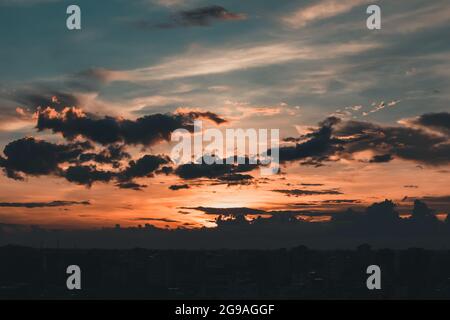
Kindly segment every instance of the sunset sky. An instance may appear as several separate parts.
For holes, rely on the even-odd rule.
[[[82,29],[70,31],[66,28],[66,8],[74,1],[42,0],[0,0],[0,167],[0,223],[79,228],[120,225],[131,226],[148,223],[161,227],[214,227],[214,216],[197,209],[242,207],[270,211],[339,211],[351,206],[362,207],[387,198],[396,202],[401,213],[407,214],[415,198],[421,198],[439,213],[449,212],[450,132],[450,6],[447,0],[423,1],[412,0],[390,1],[341,0],[293,1],[230,0],[219,2],[196,0],[75,1],[81,7]],[[282,173],[261,178],[259,167],[252,170],[226,169],[221,174],[183,170],[166,160],[174,144],[166,140],[177,127],[189,128],[194,119],[201,119],[210,127],[280,129]],[[382,14],[382,30],[368,30],[366,9],[369,4],[379,4]]]

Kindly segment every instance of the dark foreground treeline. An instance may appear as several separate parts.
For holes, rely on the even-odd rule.
[[[271,299],[350,298],[388,299],[403,298],[413,299],[420,298],[450,298],[450,251],[427,250],[421,249],[393,250],[387,249],[373,250],[367,245],[363,245],[354,250],[311,250],[302,246],[290,249],[268,250],[158,250],[141,249],[121,250],[70,249],[39,249],[26,247],[8,246],[0,247],[0,299],[83,298],[129,298],[172,299],[219,298],[226,299],[267,298]],[[82,290],[69,291],[66,286],[66,270],[69,265],[78,265],[81,269]],[[373,263],[381,267],[381,290],[368,290],[366,286],[366,268]]]

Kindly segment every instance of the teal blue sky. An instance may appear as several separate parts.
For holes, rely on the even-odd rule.
[[[284,102],[287,109],[298,105],[302,110],[302,124],[312,124],[330,113],[357,105],[363,106],[357,117],[370,110],[373,103],[400,101],[395,107],[370,114],[367,119],[392,123],[403,117],[414,116],[426,112],[448,111],[448,62],[449,38],[448,3],[444,1],[376,1],[382,10],[382,30],[371,31],[366,28],[366,13],[367,1],[348,1],[348,8],[343,12],[316,18],[300,26],[285,21],[296,12],[327,1],[230,1],[218,2],[189,0],[183,1],[76,1],[82,12],[82,30],[70,31],[65,28],[66,10],[71,1],[0,1],[0,34],[2,49],[0,53],[1,87],[3,92],[43,86],[72,94],[94,92],[103,100],[120,102],[155,95],[176,98],[177,102],[147,107],[160,111],[182,105],[204,108],[220,108],[226,99],[254,105],[271,106]],[[74,75],[97,68],[119,71],[124,71],[157,66],[168,60],[187,60],[204,56],[205,60],[224,54],[225,59],[233,59],[233,53],[247,50],[244,62],[229,70],[207,73],[182,75],[165,79],[163,74],[174,70],[166,70],[145,79],[107,82],[92,84],[90,79],[73,80]],[[230,12],[245,15],[243,19],[229,20],[213,19],[206,26],[186,25],[160,29],[157,24],[168,22],[175,12],[219,4]],[[3,93],[3,108],[14,108],[22,105]],[[260,48],[263,52],[266,45],[278,58],[263,57],[260,51],[253,53],[251,48]],[[228,90],[211,92],[211,86]],[[259,62],[254,65],[251,59],[252,53]]]

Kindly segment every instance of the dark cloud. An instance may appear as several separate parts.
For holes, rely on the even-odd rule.
[[[210,165],[201,163],[202,164],[190,163],[186,163],[188,164],[183,164],[179,166],[175,169],[175,174],[184,179],[193,179],[205,177],[208,178],[215,178],[226,174],[231,172],[233,167],[231,165],[223,164],[217,164],[215,163]]]
[[[58,201],[44,202],[0,202],[0,207],[10,207],[31,208],[54,207],[59,207],[77,205],[90,205],[90,201],[62,201],[56,200]]]
[[[420,198],[421,200],[435,204],[436,203],[445,203],[450,204],[450,195],[446,196],[427,196]]]
[[[83,185],[90,186],[95,182],[109,182],[117,175],[113,172],[109,171],[98,170],[95,165],[79,165],[77,166],[72,166],[67,169],[62,175],[70,182],[71,182]]]
[[[88,141],[63,144],[52,143],[29,137],[10,142],[3,151],[5,157],[0,156],[0,166],[9,178],[23,180],[26,175],[55,175],[63,177],[70,182],[90,187],[94,182],[105,182],[116,181],[119,188],[125,188],[139,190],[146,186],[135,183],[132,179],[150,176],[159,169],[161,173],[169,174],[173,170],[169,166],[160,168],[161,165],[171,163],[167,156],[151,155],[146,155],[136,160],[130,160],[125,167],[122,161],[132,157],[125,150],[125,144],[112,143],[99,152],[96,152],[94,146]],[[80,110],[73,108],[67,108],[60,113],[53,109],[47,107],[45,110],[50,119],[60,119],[62,124],[70,119],[84,118],[85,116]],[[204,117],[203,113],[192,115],[173,115],[174,119],[179,118],[181,122],[194,117]],[[109,164],[115,170],[100,168],[99,165]],[[66,169],[62,168],[64,163],[72,164]],[[90,130],[82,125],[81,129]],[[206,117],[213,116],[208,113]],[[62,118],[57,116],[64,114]],[[138,135],[138,131],[133,133]]]
[[[182,128],[191,131],[194,129],[193,122],[195,119],[202,118],[208,119],[218,124],[226,121],[213,113],[207,112],[203,113],[199,112],[184,114],[180,113],[174,114],[157,114],[149,115],[133,120],[121,119],[107,116],[103,117],[99,117],[93,114],[85,113],[81,110],[76,108],[67,108],[59,112],[51,108],[47,108],[38,111],[37,129],[41,131],[46,129],[50,129],[55,133],[60,133],[67,139],[72,140],[77,137],[81,136],[95,142],[105,145],[117,143],[123,143],[131,145],[139,145],[150,146],[161,141],[170,141],[171,133],[176,130]]]
[[[372,224],[374,226],[383,225],[387,225],[392,226],[399,222],[401,218],[399,216],[398,212],[395,211],[395,203],[390,200],[385,200],[385,201],[372,204],[367,208],[364,216],[368,223]]]
[[[155,173],[159,174],[163,174],[168,175],[172,173],[173,173],[174,170],[173,167],[167,166],[162,166],[161,168],[155,171]]]
[[[185,184],[180,184],[182,185],[172,185],[168,188],[171,190],[176,191],[182,189],[188,189],[190,188],[189,185]]]
[[[148,186],[140,184],[133,182],[120,182],[116,184],[116,186],[122,189],[131,189],[136,191],[140,191]]]
[[[216,114],[212,112],[207,111],[203,112],[195,111],[191,111],[189,112],[183,113],[184,116],[189,118],[194,119],[203,118],[208,119],[212,121],[217,124],[223,124],[227,122],[227,121]]]
[[[155,25],[153,21],[142,20],[136,23],[139,28],[154,28],[152,27],[163,28],[188,27],[197,26],[209,26],[212,22],[217,21],[242,20],[247,18],[245,14],[233,13],[220,6],[215,5],[213,6],[209,6],[188,10],[178,12],[172,15],[169,22],[160,23]]]
[[[422,126],[431,128],[436,130],[441,131],[447,132],[447,134],[450,133],[450,113],[444,112],[440,112],[442,113],[432,113],[424,114],[413,120],[412,123]]]
[[[78,75],[69,75],[59,80],[57,86],[53,85],[50,86],[44,85],[40,82],[35,82],[19,88],[15,86],[6,90],[0,90],[0,102],[1,104],[0,121],[7,121],[7,119],[32,121],[35,112],[40,109],[51,108],[57,111],[61,111],[67,107],[73,107],[80,106],[82,102],[77,93],[92,92],[99,90],[100,81],[92,77],[76,74]]]
[[[123,189],[141,190],[147,186],[138,184],[133,181],[134,178],[138,178],[151,176],[162,164],[166,164],[170,161],[166,156],[145,155],[137,160],[131,160],[128,164],[128,166],[118,171],[99,170],[96,165],[78,165],[69,167],[62,175],[69,181],[75,183],[90,186],[95,182],[109,182],[113,180],[117,181],[116,186]]]
[[[230,174],[220,177],[216,179],[221,183],[225,183],[230,186],[231,185],[247,185],[252,183],[254,179],[254,177],[250,175],[246,174],[232,173],[234,174]]]
[[[39,140],[30,137],[17,140],[10,143],[5,147],[3,152],[6,158],[0,158],[0,166],[3,167],[9,177],[15,179],[20,179],[20,173],[24,173],[30,175],[40,175],[59,174],[61,170],[59,165],[65,162],[75,161],[84,151],[93,148],[88,142],[65,144],[56,144]]]
[[[293,142],[298,142],[302,139],[300,138],[288,137],[281,140],[284,142],[290,142],[295,143]]]
[[[340,204],[344,203],[346,204],[353,203],[360,203],[360,201],[359,200],[349,199],[336,199],[338,200],[332,199],[334,200],[323,200],[322,203],[331,204]]]
[[[258,209],[254,209],[245,207],[223,208],[205,207],[200,206],[200,207],[189,208],[185,208],[183,209],[188,209],[200,211],[207,214],[218,215],[225,215],[223,216],[231,215],[235,216],[246,215],[254,215],[267,214],[267,211]]]
[[[40,86],[36,86],[31,88],[15,90],[3,96],[3,98],[12,102],[15,110],[16,106],[21,108],[30,115],[40,108],[45,108],[50,107],[58,111],[62,110],[66,107],[72,107],[80,105],[80,100],[73,94],[58,90]]]
[[[358,209],[362,208],[362,201],[355,199],[329,199],[325,200],[309,200],[305,202],[296,203],[289,205],[295,207],[306,207],[323,212],[325,216],[330,216],[338,212],[341,212],[343,208],[347,208]]]
[[[258,167],[258,165],[249,163],[248,159],[245,159],[245,163],[241,164],[226,164],[226,160],[222,160],[223,163],[215,163],[209,164],[205,163],[204,159],[201,159],[201,163],[191,163],[183,164],[179,166],[175,169],[175,174],[184,179],[208,178],[212,179],[217,178],[233,180],[233,179],[240,180],[246,180],[244,176],[236,176],[235,174],[252,171]]]
[[[393,160],[393,158],[391,154],[386,154],[384,155],[376,155],[369,161],[372,163],[384,163],[389,162]]]
[[[161,165],[170,163],[170,159],[166,156],[158,155],[144,155],[144,156],[135,161],[135,160],[130,161],[127,168],[119,174],[120,179],[125,180],[130,180],[134,178],[145,177],[150,175],[154,173]]]
[[[345,137],[350,137],[345,144],[345,148],[340,155],[351,155],[357,152],[368,150],[381,154],[389,154],[396,157],[421,163],[431,165],[441,165],[448,164],[450,160],[450,144],[448,143],[449,137],[430,133],[420,129],[407,127],[386,127],[366,122],[352,121],[348,121],[334,131],[339,140]]]
[[[337,195],[344,194],[338,190],[334,189],[324,190],[316,190],[296,189],[288,189],[290,190],[284,189],[276,189],[271,191],[285,194],[289,196],[296,196],[294,197],[313,195]]]
[[[57,144],[35,139],[30,137],[17,140],[10,143],[4,148],[5,159],[0,156],[0,165],[8,177],[17,180],[24,180],[24,175],[55,175],[63,177],[70,182],[90,187],[96,182],[109,182],[115,179],[118,187],[139,190],[145,186],[134,183],[133,179],[152,175],[156,170],[168,171],[159,167],[170,162],[169,157],[156,155],[146,155],[136,160],[129,161],[127,167],[121,164],[122,160],[130,158],[123,145],[110,145],[99,153],[91,152],[93,146],[88,142],[78,142],[66,144]],[[115,170],[99,169],[98,164],[110,164]],[[62,164],[71,163],[67,169],[63,169]],[[92,162],[92,164],[82,164],[86,162]]]
[[[306,166],[313,166],[317,168],[324,166],[325,165],[321,162],[329,159],[327,158],[318,158],[316,159],[310,159],[303,161],[300,162],[301,165]]]
[[[111,145],[97,153],[93,153],[93,152],[81,154],[77,160],[80,163],[82,163],[91,161],[99,163],[108,164],[112,164],[117,169],[120,165],[120,161],[122,160],[131,158],[130,154],[124,151],[125,145]]]
[[[303,165],[321,166],[326,161],[337,160],[341,158],[352,159],[354,154],[363,151],[373,151],[376,155],[370,162],[390,162],[394,157],[430,165],[444,165],[450,163],[450,149],[448,129],[448,112],[438,114],[427,114],[417,118],[414,123],[439,131],[439,134],[427,131],[419,127],[401,126],[383,126],[368,122],[356,121],[343,121],[335,117],[328,118],[319,124],[319,128],[298,138],[296,146],[288,146],[280,147],[280,162],[300,160]]]
[[[341,120],[335,117],[330,117],[319,123],[320,128],[310,133],[304,135],[298,138],[299,143],[296,144],[296,146],[280,147],[279,151],[280,161],[282,162],[306,159],[314,161],[314,166],[316,161],[319,162],[326,160],[332,155],[342,150],[341,141],[338,139],[333,137],[333,126],[341,121]]]
[[[155,221],[160,222],[175,223],[179,222],[179,221],[166,218],[153,218],[141,217],[137,217],[130,220],[137,221]]]
[[[424,222],[429,221],[437,221],[437,219],[435,215],[435,210],[430,209],[426,203],[420,200],[415,200],[414,203],[414,207],[411,214],[411,220],[414,221]]]
[[[301,216],[308,216],[312,217],[315,216],[330,215],[318,211],[304,210],[273,210],[269,211],[245,207],[220,208],[208,207],[196,207],[192,208],[186,208],[188,209],[200,211],[206,214],[221,216],[216,221],[219,226],[227,223],[227,220],[222,220],[222,217],[230,217],[239,219],[234,221],[242,224],[257,223],[267,223],[292,222],[296,223],[303,220],[298,218]],[[266,218],[250,220],[243,219],[248,216],[266,216]]]
[[[446,195],[448,196],[433,196],[413,197],[405,197],[407,198],[403,201],[410,202],[418,200],[419,200],[427,203],[434,207],[436,210],[445,211],[449,213],[450,213],[450,195]]]

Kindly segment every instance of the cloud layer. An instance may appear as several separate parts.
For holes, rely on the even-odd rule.
[[[369,162],[380,163],[392,161],[395,157],[428,165],[447,165],[450,161],[450,153],[448,113],[435,114],[431,113],[421,116],[409,122],[403,120],[403,124],[414,123],[421,127],[405,126],[384,126],[369,122],[355,121],[356,120],[344,121],[335,117],[331,117],[319,123],[319,128],[296,139],[291,138],[287,141],[299,141],[293,146],[280,147],[280,158],[282,162],[298,160],[302,160],[304,164],[320,165],[325,161],[344,159],[352,159],[354,154],[365,151],[370,151],[376,154]]]
[[[170,137],[172,132],[178,129],[185,129],[191,131],[194,129],[193,120],[201,118],[209,119],[216,123],[222,123],[226,121],[213,113],[209,112],[190,112],[186,114],[157,114],[149,115],[133,120],[121,119],[107,116],[102,118],[92,114],[84,113],[81,109],[75,108],[66,108],[60,112],[52,108],[47,108],[38,111],[37,124],[37,129],[41,131],[47,129],[51,130],[55,133],[60,133],[67,139],[72,140],[79,136],[104,145],[116,143],[124,143],[130,145],[139,145],[150,146],[162,141],[170,141]]]

